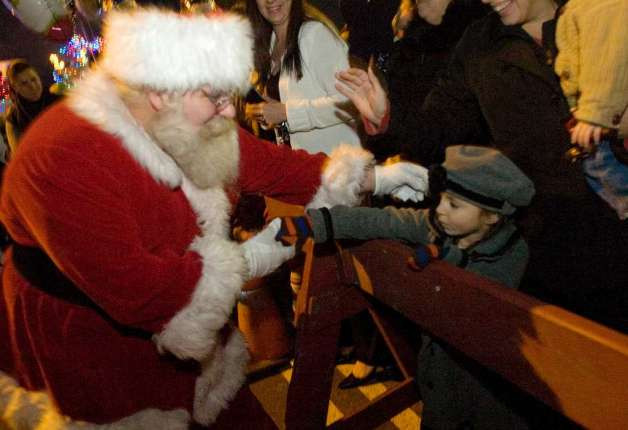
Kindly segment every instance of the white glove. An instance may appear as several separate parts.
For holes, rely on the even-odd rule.
[[[390,193],[392,197],[403,202],[411,201],[417,204],[419,201],[423,201],[425,195],[423,191],[417,191],[410,187],[406,185],[401,186],[396,188]]]
[[[378,196],[390,194],[394,190],[404,185],[408,186],[414,190],[423,193],[427,192],[428,186],[428,170],[424,167],[417,164],[404,161],[382,166],[378,165],[375,166],[375,189],[373,194]]]
[[[276,218],[260,232],[252,238],[242,244],[244,255],[249,267],[249,279],[261,277],[271,273],[284,262],[294,257],[295,253],[295,246],[286,246],[274,239],[281,226],[281,219]]]

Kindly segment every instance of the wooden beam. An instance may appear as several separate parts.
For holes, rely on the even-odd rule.
[[[346,278],[354,274],[352,265],[345,262],[335,248],[323,247],[314,248],[312,240],[308,240],[304,247],[306,254],[301,287],[296,302],[295,319],[297,331],[292,377],[288,390],[285,423],[287,430],[310,430],[326,428],[326,420],[340,332],[340,323],[362,311],[369,311],[405,378],[398,386],[381,395],[366,407],[340,419],[331,426],[335,429],[352,428],[370,428],[374,423],[386,421],[418,400],[413,378],[416,363],[410,355],[411,348],[404,344],[402,338],[391,332],[394,324],[387,320],[385,315],[378,315],[365,296]]]
[[[399,312],[423,328],[486,367],[490,368],[546,404],[587,428],[613,429],[628,428],[628,336],[622,334],[560,308],[542,302],[524,294],[440,261],[433,261],[422,273],[409,270],[406,262],[413,249],[394,241],[379,240],[368,242],[344,251],[344,261],[353,261],[361,289]]]

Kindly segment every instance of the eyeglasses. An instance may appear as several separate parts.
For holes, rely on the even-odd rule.
[[[232,103],[233,97],[233,93],[215,92],[210,93],[203,91],[205,95],[216,107],[216,109],[220,110]]]

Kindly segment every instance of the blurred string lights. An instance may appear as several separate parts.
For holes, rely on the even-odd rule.
[[[0,0],[24,25],[51,40],[63,43],[57,52],[50,53],[49,60],[53,67],[53,76],[54,84],[50,91],[61,93],[75,85],[103,48],[103,39],[99,36],[102,19],[112,8],[133,8],[137,6],[136,0]],[[236,0],[160,0],[166,3],[178,4],[180,10],[189,12],[206,13],[214,11],[223,3],[232,4]],[[0,76],[0,113],[4,112],[8,101],[8,92],[6,80]]]
[[[8,108],[9,100],[9,92],[8,79],[0,73],[0,114],[4,114]]]
[[[75,33],[66,44],[60,47],[57,53],[52,53],[49,58],[53,66],[53,78],[58,87],[57,90],[61,92],[73,86],[82,75],[87,68],[91,61],[95,59],[101,50],[103,42],[99,35],[91,40],[87,40],[84,36]]]
[[[54,68],[53,77],[55,84],[54,91],[61,93],[75,85],[89,65],[98,55],[101,51],[103,46],[103,39],[99,36],[89,37],[88,35],[97,33],[93,27],[99,28],[101,20],[108,11],[114,8],[132,8],[137,6],[135,0],[69,0],[68,7],[75,12],[70,14],[74,34],[57,52],[50,55],[49,59]],[[218,8],[215,0],[178,0],[180,9],[184,11],[205,13],[214,11]]]
[[[113,0],[69,0],[68,6],[73,34],[58,50],[58,52],[50,54],[49,59],[53,67],[54,86],[50,89],[54,92],[61,93],[74,86],[102,50],[103,41],[99,34],[101,19],[109,11],[123,2]]]

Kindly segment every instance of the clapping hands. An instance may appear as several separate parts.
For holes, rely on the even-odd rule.
[[[336,77],[338,81],[335,86],[337,90],[351,100],[360,113],[369,121],[379,127],[388,109],[389,102],[386,94],[370,65],[367,71],[355,68],[350,68],[344,71],[336,73]]]

